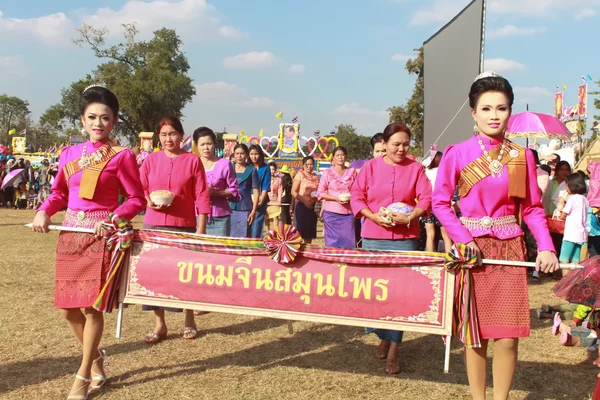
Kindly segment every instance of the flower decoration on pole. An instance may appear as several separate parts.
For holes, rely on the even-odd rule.
[[[273,260],[282,264],[286,264],[294,261],[302,245],[302,238],[294,226],[280,223],[278,229],[272,230],[267,233],[264,238],[264,242],[267,254]]]

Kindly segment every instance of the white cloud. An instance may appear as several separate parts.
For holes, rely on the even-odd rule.
[[[122,37],[123,31],[122,24],[135,23],[138,30],[140,38],[146,39],[152,36],[153,31],[163,28],[176,29],[177,33],[187,41],[202,41],[223,38],[234,40],[238,40],[248,36],[234,27],[222,24],[216,9],[205,0],[155,0],[151,1],[129,0],[120,9],[100,8],[91,14],[84,11],[75,12],[72,19],[63,13],[57,13],[28,19],[6,18],[0,10],[0,39],[15,40],[25,39],[29,40],[34,39],[50,44],[70,44],[72,39],[77,36],[75,28],[83,23],[89,24],[96,28],[108,30],[107,38]]]
[[[441,26],[451,20],[463,8],[468,4],[466,1],[454,0],[435,0],[433,5],[423,7],[414,12],[409,23],[410,26],[423,26],[435,23]]]
[[[380,116],[388,116],[387,111],[382,111],[374,110],[363,107],[357,102],[353,102],[351,103],[345,104],[335,108],[332,112],[332,114],[339,115],[357,115]]]
[[[560,17],[566,15],[572,15],[576,18],[579,12],[584,7],[593,11],[590,7],[600,5],[600,0],[571,0],[567,2],[563,0],[488,0],[488,10],[489,14],[507,14],[513,17],[524,16],[539,19],[546,19],[550,17]],[[448,22],[458,14],[470,2],[467,0],[434,0],[431,4],[421,7],[414,12],[409,23],[411,26],[442,25]]]
[[[268,107],[275,104],[269,97],[254,97],[249,94],[247,90],[236,85],[220,81],[221,82],[208,82],[196,86],[196,96],[193,103],[198,103],[210,106],[231,107]]]
[[[219,33],[221,36],[233,39],[240,39],[244,37],[245,35],[236,29],[230,26],[224,26],[219,29]]]
[[[549,101],[553,101],[553,95],[548,89],[541,87],[524,87],[516,86],[513,88],[515,95],[515,99],[517,103],[522,104],[534,104],[545,98]]]
[[[489,0],[489,8],[490,12],[511,14],[525,16],[540,18],[546,18],[556,16],[561,16],[571,14],[575,15],[581,8],[596,5],[600,5],[600,0],[571,0],[567,2],[560,0]]]
[[[522,71],[526,71],[527,67],[524,65],[515,61],[501,58],[493,58],[489,59],[486,59],[484,63],[484,69],[486,70],[499,72]]]
[[[375,110],[364,107],[356,102],[352,102],[337,107],[330,112],[338,121],[337,124],[351,124],[356,128],[366,132],[381,131],[387,124],[390,118],[386,110]]]
[[[82,22],[89,24],[97,28],[107,28],[109,37],[117,37],[122,35],[123,31],[122,24],[134,22],[142,38],[150,37],[153,31],[163,28],[176,29],[177,33],[187,40],[202,41],[221,37],[238,40],[246,36],[233,27],[221,24],[217,10],[205,0],[175,0],[171,1],[159,0],[150,1],[130,0],[123,5],[120,9],[116,10],[107,7],[98,9],[93,15],[80,14]]]
[[[301,64],[297,64],[290,66],[288,70],[290,71],[289,72],[298,74],[299,73],[303,73],[305,70],[305,66]]]
[[[409,60],[411,56],[400,53],[395,53],[391,58],[392,61],[403,62],[405,62]]]
[[[533,96],[549,96],[553,94],[547,89],[542,87],[525,87],[515,86],[514,88],[514,92],[518,94],[521,94]]]
[[[591,17],[595,15],[596,15],[596,11],[590,8],[586,8],[584,9],[578,10],[575,16],[576,21],[577,20],[581,20],[585,18]]]
[[[272,106],[275,104],[274,103],[270,98],[266,97],[253,97],[248,100],[245,100],[240,103],[242,107],[267,107]]]
[[[0,40],[37,40],[49,44],[69,44],[69,37],[74,31],[74,25],[64,13],[60,13],[52,14],[35,18],[22,19],[14,18],[6,18],[0,10]]]
[[[279,58],[272,53],[266,51],[262,52],[252,51],[252,52],[241,54],[231,57],[225,58],[223,62],[224,67],[228,69],[256,69],[272,67],[274,65],[279,61]]]
[[[20,54],[16,54],[18,55],[4,57],[0,57],[0,74],[5,77],[23,77],[27,76],[26,66],[25,65],[23,56]]]
[[[519,27],[512,25],[506,25],[496,29],[489,29],[485,37],[492,38],[503,38],[517,36],[528,36],[546,33],[547,29],[543,27],[537,28],[531,28]]]

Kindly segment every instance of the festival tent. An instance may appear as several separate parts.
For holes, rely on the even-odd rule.
[[[588,165],[592,162],[600,162],[600,138],[593,141],[592,143],[581,157],[579,161],[576,165],[574,169],[576,171],[582,171],[587,173],[587,169]]]

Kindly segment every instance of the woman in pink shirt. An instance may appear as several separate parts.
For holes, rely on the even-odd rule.
[[[140,173],[141,180],[148,205],[144,219],[144,229],[153,229],[205,234],[207,217],[210,211],[210,200],[203,165],[198,157],[181,149],[181,144],[184,134],[181,122],[173,116],[167,116],[159,122],[157,130],[162,150],[148,155],[141,166]],[[155,316],[155,326],[152,332],[144,337],[144,342],[153,344],[165,338],[168,330],[165,319],[165,310],[182,312],[178,309],[172,309],[143,305],[142,310],[154,310]],[[192,310],[186,310],[183,339],[195,339],[197,335],[197,329]],[[169,206],[155,205],[150,198],[151,193],[160,190],[167,190],[176,195]]]
[[[305,243],[310,244],[317,235],[317,215],[314,210],[316,200],[316,194],[319,184],[319,178],[314,170],[315,160],[311,155],[303,158],[302,163],[302,167],[294,177],[291,192],[292,196],[296,201],[294,212],[294,225],[302,237]]]
[[[215,154],[216,135],[210,128],[204,127],[200,127],[195,130],[193,136],[193,152],[199,156],[206,173],[206,181],[208,186],[210,197],[210,212],[207,223],[207,234],[218,236],[230,236],[232,211],[227,200],[239,201],[239,191],[234,168],[231,162],[225,158],[219,159]]]
[[[330,168],[326,169],[320,179],[317,194],[318,200],[326,200],[323,205],[325,246],[347,248],[352,248],[356,247],[354,216],[350,206],[350,189],[357,175],[356,170],[345,166],[347,155],[346,148],[339,146],[333,150],[332,164]]]
[[[524,261],[527,254],[518,220],[520,213],[538,243],[537,265],[545,272],[552,272],[559,267],[548,228],[537,183],[536,166],[531,152],[505,139],[504,135],[512,109],[514,94],[508,81],[494,73],[485,73],[474,81],[469,94],[469,101],[478,132],[471,139],[447,148],[438,171],[433,198],[433,211],[454,242],[466,244],[481,258]],[[468,314],[462,313],[454,317],[459,319],[457,334],[464,344],[467,373],[473,399],[486,399],[487,348],[489,339],[494,340],[494,360],[493,364],[494,398],[504,399],[508,397],[516,366],[518,351],[518,338],[530,336],[530,320],[526,268],[496,265],[470,269],[469,280],[471,287]],[[452,211],[451,202],[457,186],[460,198],[461,219]],[[461,291],[457,290],[456,304],[461,302],[466,307]],[[464,282],[457,282],[457,288],[463,287]]]
[[[62,313],[82,348],[82,360],[69,395],[70,399],[87,399],[89,390],[99,390],[107,380],[103,365],[105,353],[99,348],[104,326],[103,314],[92,307],[104,284],[110,264],[111,256],[102,237],[102,226],[104,222],[112,224],[132,219],[144,209],[146,203],[135,157],[132,151],[123,148],[108,138],[118,119],[119,104],[116,96],[106,88],[95,85],[87,88],[82,94],[80,103],[81,121],[90,137],[85,143],[64,148],[60,155],[59,170],[52,186],[52,192],[38,211],[33,222],[33,231],[48,233],[51,216],[67,207],[63,226],[94,229],[95,234],[76,232],[61,232],[58,239],[56,262],[55,306],[62,309]],[[120,192],[127,199],[119,206],[118,201]]]
[[[403,124],[389,124],[383,132],[383,143],[385,155],[369,161],[363,165],[351,189],[351,209],[356,217],[364,216],[365,220],[362,228],[363,248],[375,250],[417,250],[420,235],[419,218],[426,215],[430,209],[431,197],[431,185],[421,164],[407,158],[411,137],[411,131]],[[387,359],[385,371],[390,374],[399,373],[398,347],[402,340],[403,332],[368,328],[368,332],[375,332],[382,341],[376,351],[377,358]],[[396,202],[401,202],[415,208],[410,214],[393,213],[389,221],[380,211],[380,207],[387,207]]]

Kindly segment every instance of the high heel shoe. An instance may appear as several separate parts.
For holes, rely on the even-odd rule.
[[[76,379],[80,380],[84,382],[83,385],[76,389],[71,391],[68,396],[66,400],[87,400],[88,398],[89,390],[89,386],[92,381],[92,379],[90,378],[86,378],[82,376],[78,375],[76,375]],[[85,392],[87,394],[83,395],[79,394],[80,395],[73,394],[75,391],[75,393],[83,390],[86,389]]]
[[[103,374],[97,373],[92,370],[92,377],[91,379],[92,383],[90,391],[95,391],[100,389],[107,381],[107,377]],[[106,361],[106,352],[102,349],[98,349],[100,356],[93,361],[95,363],[102,361],[103,367],[109,365]],[[94,384],[94,382],[98,382],[98,384]]]

